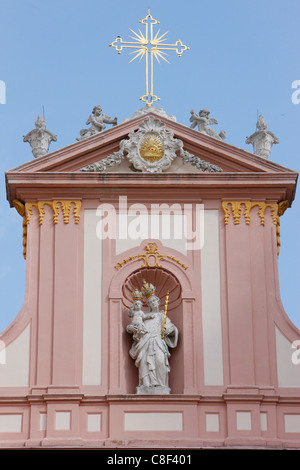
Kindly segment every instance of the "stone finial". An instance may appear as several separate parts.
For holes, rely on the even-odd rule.
[[[109,116],[102,114],[102,107],[99,105],[94,107],[86,123],[91,125],[89,129],[84,129],[80,130],[80,137],[75,140],[80,141],[101,132],[106,128],[105,124],[112,124],[113,126],[117,125],[117,116],[113,119]]]
[[[268,159],[269,158],[272,146],[279,143],[279,139],[271,132],[267,130],[267,123],[264,119],[262,115],[260,115],[256,124],[257,131],[253,133],[250,137],[246,137],[246,144],[253,144],[254,154],[255,154],[263,158]]]
[[[46,122],[39,114],[34,126],[37,127],[31,131],[23,137],[23,141],[29,143],[32,149],[32,152],[35,158],[37,158],[46,155],[48,152],[49,146],[52,141],[57,141],[57,137],[45,128],[46,126]]]
[[[219,140],[223,140],[226,138],[226,134],[223,129],[219,134],[210,127],[209,126],[213,124],[218,124],[217,120],[213,118],[209,118],[210,111],[206,109],[199,110],[199,115],[196,114],[194,110],[191,110],[190,122],[192,123],[190,128],[194,129],[197,125],[199,132]]]

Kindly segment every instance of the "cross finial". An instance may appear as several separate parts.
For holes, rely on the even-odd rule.
[[[175,51],[180,58],[182,53],[189,48],[179,39],[173,44],[169,44],[165,43],[168,31],[160,35],[160,30],[158,30],[154,36],[153,26],[159,24],[159,21],[152,17],[150,12],[150,8],[148,8],[148,13],[146,17],[138,21],[146,26],[144,35],[139,28],[138,33],[130,29],[130,31],[135,35],[129,37],[134,41],[125,41],[119,36],[109,45],[113,47],[117,50],[119,55],[124,48],[133,49],[130,53],[135,55],[130,62],[138,58],[141,60],[145,56],[146,68],[146,93],[139,98],[149,106],[151,106],[153,102],[160,100],[158,96],[154,94],[153,87],[153,68],[154,56],[158,63],[160,58],[169,63],[166,58],[167,54],[165,51]]]

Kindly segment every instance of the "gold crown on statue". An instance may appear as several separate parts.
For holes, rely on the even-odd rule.
[[[138,300],[142,300],[143,295],[142,294],[137,288],[132,292],[132,297],[134,301]]]
[[[145,281],[145,279],[143,279],[143,286],[141,290],[144,295],[148,298],[153,295],[155,295],[155,288],[150,282],[150,284]]]

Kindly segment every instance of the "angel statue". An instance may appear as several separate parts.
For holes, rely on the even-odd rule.
[[[130,308],[129,314],[133,319],[126,329],[128,333],[133,334],[133,343],[129,353],[134,360],[139,373],[139,384],[137,388],[137,394],[169,394],[170,390],[168,382],[170,369],[169,362],[170,353],[168,347],[176,348],[178,340],[178,331],[167,316],[167,307],[168,299],[166,303],[165,311],[160,310],[160,300],[155,294],[155,287],[143,280],[143,287],[141,292],[136,289],[133,294],[133,303]],[[146,297],[147,304],[149,308],[149,312],[143,312],[141,299],[143,295]]]
[[[217,120],[213,118],[209,118],[210,111],[206,109],[201,109],[198,116],[193,109],[191,111],[190,122],[192,122],[190,128],[194,129],[197,125],[199,132],[219,140],[223,140],[227,137],[225,131],[221,131],[219,134],[210,127],[209,126],[213,124],[218,124]]]
[[[117,116],[113,119],[109,116],[102,114],[102,107],[99,105],[94,107],[85,125],[91,124],[90,129],[82,129],[80,132],[80,137],[76,139],[79,141],[85,139],[102,131],[106,128],[105,123],[110,124],[114,126],[117,125]]]

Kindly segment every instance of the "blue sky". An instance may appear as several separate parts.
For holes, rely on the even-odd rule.
[[[169,30],[168,37],[172,43],[179,38],[191,48],[179,59],[174,53],[169,59],[172,64],[162,63],[155,67],[155,92],[162,98],[158,105],[175,116],[180,124],[189,125],[190,110],[208,108],[219,123],[215,130],[225,129],[228,143],[252,152],[252,147],[245,143],[245,137],[254,132],[258,113],[263,114],[271,130],[280,140],[280,144],[273,147],[270,160],[297,171],[300,167],[299,149],[300,105],[292,103],[292,83],[300,78],[299,46],[300,42],[300,2],[296,0],[219,0],[212,1],[190,0],[183,2],[175,0],[135,0],[106,2],[99,0],[0,0],[0,42],[1,46],[0,79],[6,86],[6,104],[0,104],[0,291],[1,295],[0,330],[6,328],[15,317],[23,304],[25,285],[25,262],[22,255],[22,218],[7,204],[4,172],[32,159],[30,145],[23,142],[23,136],[33,129],[37,115],[44,113],[48,129],[57,136],[57,142],[51,144],[50,152],[75,142],[93,107],[102,104],[103,112],[121,120],[143,106],[139,99],[145,89],[144,66],[137,61],[128,64],[130,58],[125,52],[120,55],[107,45],[119,35],[128,40],[131,28],[136,31],[141,25],[137,22],[146,16],[149,7],[154,18],[159,19],[162,33]],[[282,303],[289,317],[300,329],[300,251],[299,247],[300,219],[300,203],[298,190],[294,203],[281,219],[281,249],[279,259],[279,274]]]

